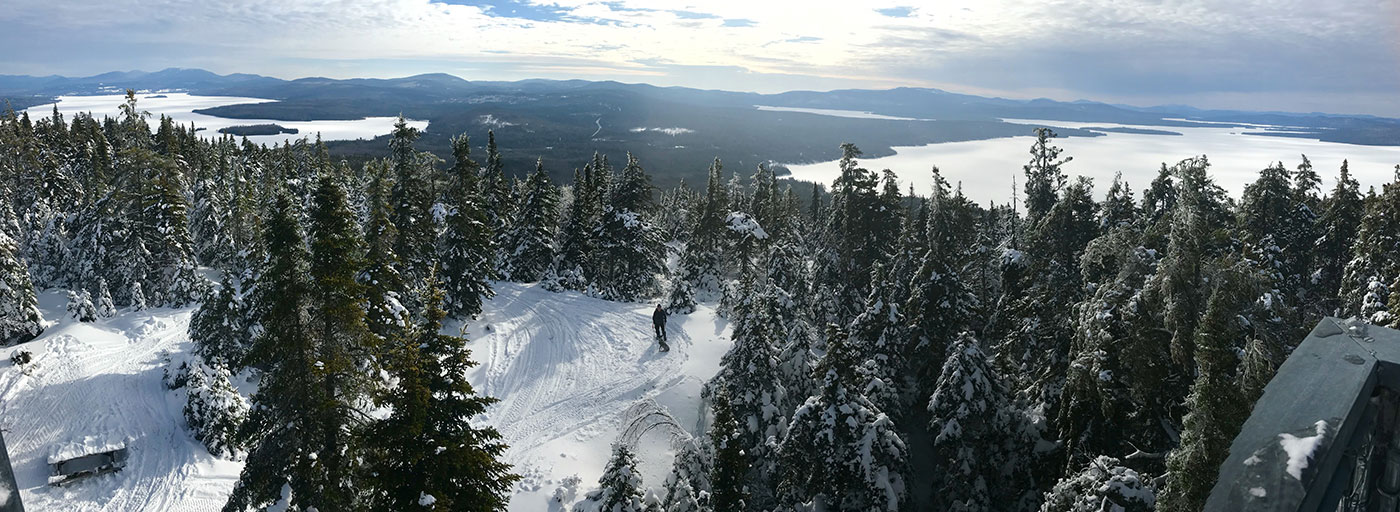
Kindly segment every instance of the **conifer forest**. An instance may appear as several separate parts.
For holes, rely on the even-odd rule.
[[[474,323],[502,287],[520,284],[570,298],[636,305],[641,329],[657,303],[674,323],[701,308],[713,308],[730,345],[700,393],[701,431],[669,456],[663,479],[642,480],[639,445],[599,436],[611,453],[598,478],[536,506],[578,511],[1201,511],[1234,437],[1278,367],[1324,316],[1355,317],[1382,327],[1399,323],[1400,165],[1391,183],[1364,190],[1347,168],[1315,169],[1306,156],[1279,154],[1236,196],[1214,181],[1209,155],[1132,165],[1161,167],[1147,184],[1068,176],[1054,130],[1038,127],[1006,199],[981,205],[937,169],[898,169],[899,173],[932,173],[932,188],[903,187],[896,172],[866,168],[855,144],[840,145],[839,177],[828,186],[793,180],[766,164],[738,170],[714,158],[705,182],[656,187],[646,162],[626,152],[510,169],[500,150],[512,143],[482,128],[452,137],[447,159],[423,150],[402,116],[376,157],[355,165],[334,157],[317,137],[269,146],[226,134],[210,134],[143,111],[141,98],[129,90],[118,117],[5,112],[0,125],[0,338],[8,346],[36,340],[56,321],[41,314],[40,296],[62,297],[69,321],[99,325],[124,312],[190,308],[186,349],[160,355],[163,386],[183,403],[184,430],[214,458],[242,464],[221,510],[390,510],[499,511],[530,478],[507,459],[506,426],[489,422],[498,400],[470,378],[481,359],[472,338],[494,333]],[[548,165],[573,174],[572,182],[553,182]]]

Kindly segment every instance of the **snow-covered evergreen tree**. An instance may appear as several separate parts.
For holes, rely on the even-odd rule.
[[[650,180],[635,157],[629,154],[627,164],[611,191],[611,200],[603,212],[600,225],[596,231],[596,250],[588,256],[594,273],[591,280],[591,288],[602,297],[612,300],[633,301],[650,295],[656,291],[660,276],[665,270],[665,249],[658,232],[648,218],[653,205]]]
[[[1134,470],[1123,466],[1118,459],[1107,456],[1098,456],[1079,472],[1067,475],[1057,483],[1047,495],[1040,509],[1041,512],[1099,512],[1108,510],[1126,512],[1149,512],[1155,509],[1156,498],[1151,482]]]
[[[784,506],[795,507],[807,504],[826,510],[871,510],[896,511],[907,505],[907,448],[893,422],[863,395],[855,373],[856,359],[843,331],[836,329],[828,335],[828,352],[817,372],[823,377],[820,393],[809,398],[793,415],[778,450],[784,477],[779,487]]]
[[[183,369],[183,389],[186,396],[186,404],[183,410],[186,422],[196,440],[202,441],[212,455],[221,456],[227,454],[232,455],[240,450],[238,430],[249,415],[249,403],[232,385],[232,376],[227,366],[217,362],[212,363],[200,358],[192,358]]]
[[[998,504],[1010,502],[1016,488],[1003,485],[1010,480],[1003,475],[1009,468],[1007,446],[1019,441],[1013,415],[1008,409],[1006,390],[976,339],[969,334],[964,334],[952,342],[927,406],[931,416],[929,430],[933,437],[933,451],[947,463],[945,471],[933,475],[933,497],[938,510],[987,511],[1000,509]]]
[[[674,312],[686,312],[693,311],[695,303],[717,300],[724,290],[722,257],[725,242],[724,221],[728,213],[727,191],[721,181],[722,163],[717,158],[710,166],[706,192],[697,210],[680,263],[677,277],[673,282],[668,309]]]
[[[69,317],[80,322],[91,322],[97,319],[96,309],[92,302],[90,293],[84,289],[80,292],[69,290],[67,293],[67,303],[66,310]]]
[[[493,227],[484,206],[478,180],[478,165],[470,158],[470,143],[468,137],[462,136],[452,140],[454,163],[451,170],[452,180],[446,198],[448,211],[444,222],[445,230],[439,248],[438,260],[442,266],[441,276],[446,299],[445,308],[453,317],[470,318],[480,314],[483,300],[495,296],[489,280],[496,278],[496,269]]]
[[[117,311],[105,278],[99,278],[98,285],[98,294],[95,305],[96,315],[101,318],[109,318],[115,316]]]
[[[504,238],[500,261],[503,278],[519,282],[534,282],[541,279],[555,256],[555,228],[558,216],[558,191],[550,182],[541,160],[537,161],[535,169],[526,180],[521,196],[518,210],[509,230]]]
[[[637,460],[633,450],[625,445],[619,444],[613,447],[613,454],[599,481],[600,488],[589,493],[585,499],[574,506],[573,512],[650,512],[646,499],[641,476],[636,469]]]

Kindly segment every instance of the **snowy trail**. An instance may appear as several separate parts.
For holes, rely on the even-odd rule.
[[[640,400],[652,398],[694,425],[701,384],[717,371],[719,358],[730,345],[722,325],[718,329],[711,310],[704,307],[692,315],[671,317],[669,353],[660,353],[652,335],[650,317],[653,304],[607,302],[573,293],[555,294],[532,285],[502,285],[480,319],[467,328],[474,359],[481,363],[470,379],[478,391],[502,400],[489,411],[486,422],[498,428],[510,446],[506,457],[526,479],[512,500],[511,509],[521,511],[546,510],[547,498],[563,478],[576,474],[582,479],[581,489],[596,485],[613,443],[626,425],[626,410]],[[643,469],[649,485],[660,485],[657,475],[669,469],[669,453],[650,453],[651,466]]]
[[[182,394],[165,389],[162,378],[165,353],[189,350],[186,332],[193,308],[124,312],[115,318],[80,324],[64,317],[64,294],[50,291],[39,297],[45,318],[56,322],[38,339],[0,351],[0,421],[27,511],[214,511],[222,508],[243,464],[214,457],[184,429]],[[727,324],[704,305],[691,315],[670,318],[671,352],[659,353],[649,326],[652,304],[607,302],[573,293],[551,293],[536,286],[496,282],[497,297],[487,301],[481,318],[466,325],[472,357],[481,364],[468,374],[477,391],[501,399],[482,420],[498,428],[511,446],[504,457],[524,478],[512,497],[512,511],[548,511],[548,498],[569,475],[580,476],[579,494],[596,484],[614,442],[626,426],[627,410],[640,400],[654,400],[695,433],[700,420],[700,386],[717,371],[720,358],[730,345]],[[131,454],[127,469],[60,488],[47,486],[47,457],[55,447],[89,437],[98,442],[125,441]],[[648,486],[659,487],[671,461],[667,444],[656,439],[646,439],[640,467]],[[28,350],[35,356],[26,373],[8,362],[8,356],[16,350]],[[444,331],[455,332],[461,324],[453,321]]]

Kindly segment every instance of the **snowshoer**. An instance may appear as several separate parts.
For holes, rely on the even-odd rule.
[[[661,347],[661,351],[668,351],[666,327],[668,314],[662,305],[658,304],[655,309],[652,316],[655,335]]]

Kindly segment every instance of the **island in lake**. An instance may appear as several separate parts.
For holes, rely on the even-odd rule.
[[[288,128],[275,124],[258,124],[256,125],[248,125],[232,126],[219,129],[218,132],[238,136],[256,136],[286,134],[297,134],[299,129],[293,128]]]

